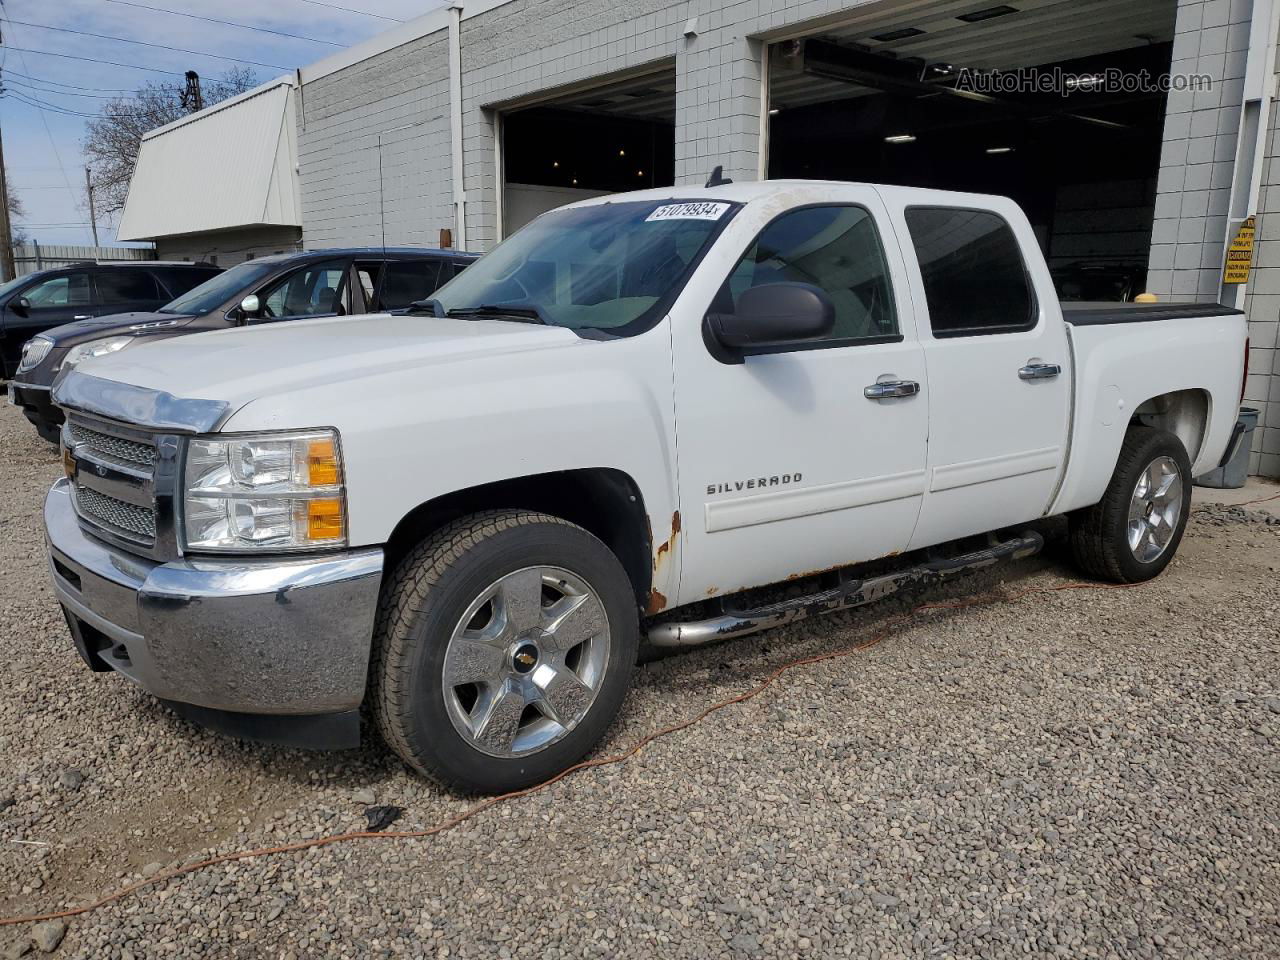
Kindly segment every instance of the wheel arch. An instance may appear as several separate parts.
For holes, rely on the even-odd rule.
[[[619,559],[633,587],[641,611],[649,605],[653,579],[653,532],[639,485],[625,472],[611,468],[588,468],[523,476],[453,491],[417,505],[399,521],[385,545],[387,570],[393,568],[413,547],[442,526],[462,516],[484,510],[511,508],[547,513],[583,527],[604,542]]]
[[[1167,431],[1175,435],[1181,441],[1191,463],[1195,464],[1207,438],[1212,416],[1212,400],[1208,391],[1196,388],[1166,392],[1152,397],[1137,406],[1130,420],[1130,425],[1144,425]]]

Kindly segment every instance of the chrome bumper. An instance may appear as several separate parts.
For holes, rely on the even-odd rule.
[[[93,669],[113,668],[159,698],[213,710],[247,714],[298,715],[330,714],[355,710],[363,698],[383,561],[381,548],[354,550],[335,555],[307,557],[188,559],[159,564],[108,545],[82,531],[74,510],[67,480],[59,480],[47,494],[44,515],[53,587],[65,610],[78,649]]]

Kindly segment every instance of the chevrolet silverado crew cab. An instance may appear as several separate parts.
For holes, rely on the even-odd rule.
[[[62,411],[51,402],[51,386],[58,375],[85,359],[115,352],[147,342],[231,327],[357,313],[401,310],[431,294],[476,258],[460,251],[412,248],[317,249],[312,251],[267,256],[243,262],[187,291],[151,312],[114,310],[107,316],[86,316],[45,331],[25,342],[9,395],[42,437],[56,444],[63,419]]]
[[[241,735],[310,746],[354,746],[363,704],[390,746],[415,769],[459,790],[504,792],[543,780],[584,757],[620,710],[642,636],[658,648],[704,643],[857,603],[1042,546],[1035,521],[1065,514],[1078,563],[1093,576],[1131,584],[1158,575],[1179,548],[1194,475],[1220,465],[1237,436],[1247,330],[1241,312],[1216,306],[1102,304],[1063,312],[1029,222],[1010,199],[848,183],[776,181],[660,189],[588,200],[541,215],[406,315],[370,315],[248,327],[150,343],[81,363],[57,382],[66,472],[44,505],[52,578],[76,647],[93,670],[120,672],[192,719]]]

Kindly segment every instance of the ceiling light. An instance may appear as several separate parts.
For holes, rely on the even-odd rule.
[[[618,156],[621,157],[625,157],[625,150],[621,148],[618,152]]]
[[[909,134],[899,134],[885,137],[884,139],[886,143],[895,144],[902,144],[915,142],[917,138],[913,135]]]
[[[886,43],[922,35],[926,32],[921,29],[913,27],[908,27],[876,35],[872,35],[871,39],[882,43]]]
[[[986,148],[986,154],[1005,154],[1013,152],[1014,148],[1007,146],[999,146],[995,147]]]
[[[560,166],[559,165],[558,161],[553,161],[553,165],[552,163],[553,168],[557,168]]]
[[[771,116],[777,115],[780,111],[780,108],[772,108],[768,110],[768,114]]]
[[[1000,5],[957,16],[957,19],[969,23],[975,23],[1018,12],[1017,8],[1006,5]]]

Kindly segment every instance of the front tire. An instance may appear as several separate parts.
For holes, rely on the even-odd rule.
[[[1101,502],[1071,516],[1071,547],[1077,565],[1089,576],[1118,583],[1138,583],[1157,577],[1171,561],[1181,541],[1189,514],[1192,488],[1191,467],[1184,445],[1173,433],[1145,426],[1131,426],[1126,435],[1115,471]]]
[[[371,698],[375,719],[384,739],[411,767],[449,788],[466,792],[501,793],[540,783],[581,759],[602,738],[624,700],[638,645],[638,614],[631,583],[613,552],[589,532],[554,516],[523,511],[503,511],[472,515],[453,522],[428,538],[399,563],[384,588],[371,665]]]

